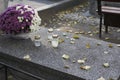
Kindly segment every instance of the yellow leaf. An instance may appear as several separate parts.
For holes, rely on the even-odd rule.
[[[84,64],[85,62],[85,60],[78,60],[77,62],[80,64]]]
[[[84,70],[88,70],[91,69],[91,66],[80,66],[80,68]]]
[[[63,43],[64,41],[63,37],[62,39],[61,37],[59,40],[59,43]]]
[[[75,35],[77,34],[73,35],[74,40],[75,39],[79,39],[79,35]]]
[[[31,60],[30,55],[25,55],[23,58],[26,60],[30,61]]]
[[[70,68],[69,65],[65,65],[64,68],[69,69]]]
[[[107,68],[109,67],[109,63],[103,63],[103,66]]]
[[[111,48],[114,46],[112,44],[108,44],[108,47]]]
[[[69,55],[65,54],[63,54],[62,58],[66,60],[67,60],[71,57]]]
[[[96,79],[99,80],[106,80],[102,77],[98,78],[100,79]]]
[[[88,48],[90,48],[90,44],[88,42],[86,45],[86,48],[90,49]]]

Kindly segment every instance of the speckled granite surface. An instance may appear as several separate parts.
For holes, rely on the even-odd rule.
[[[102,76],[106,79],[112,78],[116,80],[119,77],[120,73],[120,47],[117,47],[117,44],[111,43],[106,42],[94,39],[81,36],[80,35],[80,39],[76,40],[75,39],[75,44],[70,44],[70,39],[67,39],[63,36],[62,35],[63,32],[59,32],[55,31],[53,32],[59,34],[60,37],[65,38],[65,42],[58,45],[60,46],[56,49],[52,48],[51,44],[47,42],[47,29],[43,28],[42,28],[38,34],[42,35],[41,36],[41,40],[42,44],[41,47],[35,47],[32,41],[30,40],[19,40],[11,39],[6,37],[0,36],[0,52],[3,52],[4,54],[1,53],[0,56],[0,61],[7,63],[11,65],[27,71],[37,75],[42,75],[40,76],[44,77],[45,72],[42,73],[42,71],[39,65],[42,65],[59,71],[73,75],[74,75],[87,80],[96,80],[100,77]],[[74,59],[76,60],[84,58],[82,57],[86,57],[87,59],[86,63],[83,65],[87,65],[91,66],[91,69],[87,71],[79,69],[81,65],[77,63],[72,63],[73,58]],[[70,60],[63,60],[62,57],[63,54],[67,54],[70,56]],[[31,61],[24,61],[23,58],[26,55],[30,55],[31,59]],[[107,62],[111,65],[110,66],[109,68],[105,68],[101,65],[106,62]],[[87,44],[88,42],[91,46],[91,48],[90,49],[86,49],[85,45]],[[69,65],[70,67],[70,69],[65,69],[64,67],[65,65]],[[114,48],[110,48],[109,49],[108,44],[112,44]],[[67,33],[68,37],[72,37],[73,34],[69,33]],[[109,52],[108,54],[104,54],[104,51],[108,51]],[[98,43],[102,44],[99,46],[97,46]],[[48,73],[46,74],[53,74],[48,71]],[[49,78],[49,80],[52,80],[52,77],[51,79]],[[51,75],[47,76],[49,77]],[[62,80],[62,78],[60,79]],[[59,80],[58,78],[57,80]],[[73,80],[72,78],[71,80]],[[12,56],[14,57],[11,57]]]

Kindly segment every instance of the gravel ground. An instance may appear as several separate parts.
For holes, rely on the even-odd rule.
[[[62,11],[58,13],[51,17],[53,18],[49,20],[49,22],[44,24],[44,26],[49,27],[57,28],[62,30],[65,31],[69,30],[73,30],[73,32],[79,31],[84,34],[82,34],[82,35],[93,38],[98,39],[100,38],[98,37],[99,31],[99,16],[96,16],[89,14],[89,4],[90,3],[86,2],[82,5],[79,5],[72,8],[68,9],[64,11]],[[109,32],[108,34],[104,33],[105,29],[104,28],[104,24],[103,27],[102,31],[103,31],[101,40],[102,40],[114,43],[120,44],[120,29],[118,28],[109,27]]]

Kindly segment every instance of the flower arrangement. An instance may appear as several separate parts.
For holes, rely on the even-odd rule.
[[[37,11],[31,7],[32,6],[18,4],[18,5],[13,6],[9,7],[8,8],[7,10],[0,15],[0,30],[5,34],[16,34],[14,35],[22,33],[26,33],[40,29],[39,28],[40,23],[41,25],[41,19],[38,15]]]

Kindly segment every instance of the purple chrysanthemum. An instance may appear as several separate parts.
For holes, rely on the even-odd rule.
[[[18,34],[22,32],[29,32],[30,30],[30,26],[32,23],[33,15],[34,17],[35,13],[34,9],[27,5],[21,5],[20,4],[10,7],[8,7],[8,9],[0,15],[0,30],[4,32],[2,33],[11,34]]]

